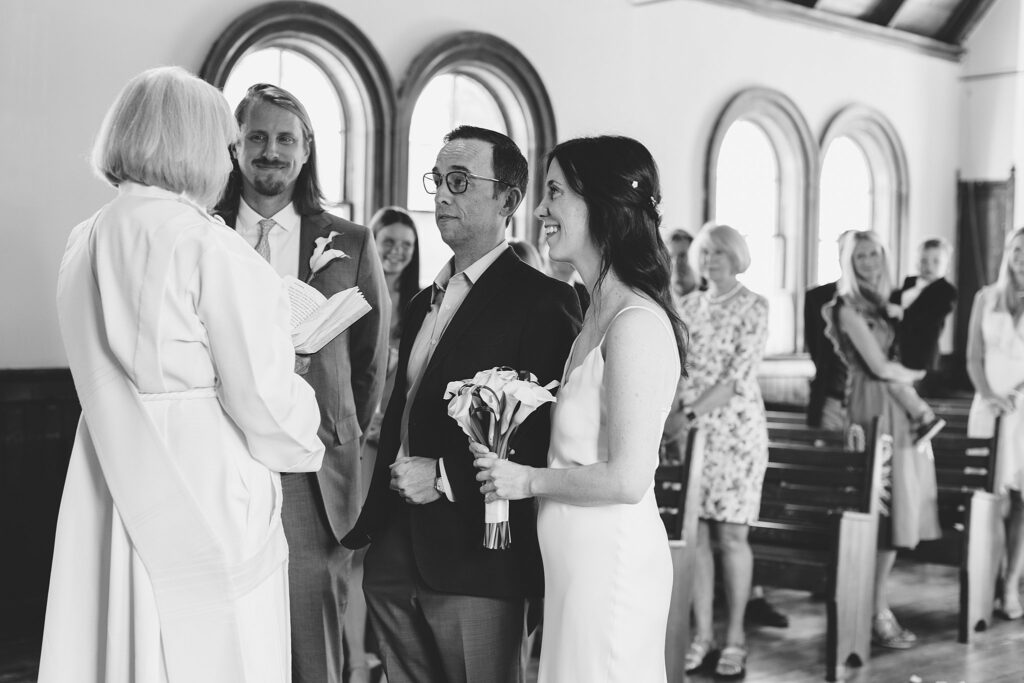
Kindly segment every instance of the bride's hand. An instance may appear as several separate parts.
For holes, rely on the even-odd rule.
[[[471,443],[470,448],[475,456],[474,466],[481,470],[475,478],[482,483],[480,489],[487,503],[503,500],[517,500],[532,497],[531,484],[533,468],[499,458],[480,444]]]

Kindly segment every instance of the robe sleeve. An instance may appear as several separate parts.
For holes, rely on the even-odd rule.
[[[271,267],[235,233],[222,226],[212,226],[209,246],[204,252],[197,271],[198,285],[197,312],[207,331],[211,354],[218,378],[218,395],[225,410],[244,434],[252,456],[271,470],[282,472],[317,471],[320,467],[325,447],[316,436],[321,418],[313,390],[294,370],[294,355],[289,328],[289,306],[283,281]]]

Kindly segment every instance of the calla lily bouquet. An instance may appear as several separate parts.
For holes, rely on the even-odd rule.
[[[487,447],[500,458],[508,459],[510,440],[521,424],[541,405],[556,401],[551,391],[559,385],[557,380],[541,387],[534,374],[505,367],[496,367],[476,374],[472,379],[449,382],[443,397],[449,399],[448,414],[455,420],[470,439]],[[503,500],[485,504],[485,532],[483,546],[489,549],[505,549],[512,543],[509,522],[509,501]]]

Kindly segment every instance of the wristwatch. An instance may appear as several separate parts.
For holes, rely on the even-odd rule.
[[[441,462],[439,458],[436,462],[436,474],[434,484],[434,488],[442,497],[446,497],[446,494],[441,473]]]

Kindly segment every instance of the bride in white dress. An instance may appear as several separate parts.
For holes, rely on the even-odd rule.
[[[533,468],[502,460],[473,444],[486,500],[539,498],[538,532],[545,570],[544,628],[539,683],[658,683],[666,680],[664,651],[672,572],[666,533],[658,513],[653,487],[660,438],[680,374],[685,332],[669,300],[669,255],[658,234],[660,191],[656,167],[646,147],[626,137],[579,138],[560,144],[549,154],[544,198],[534,214],[542,221],[552,259],[572,263],[590,290],[592,302],[568,360],[554,410],[547,468]]]

